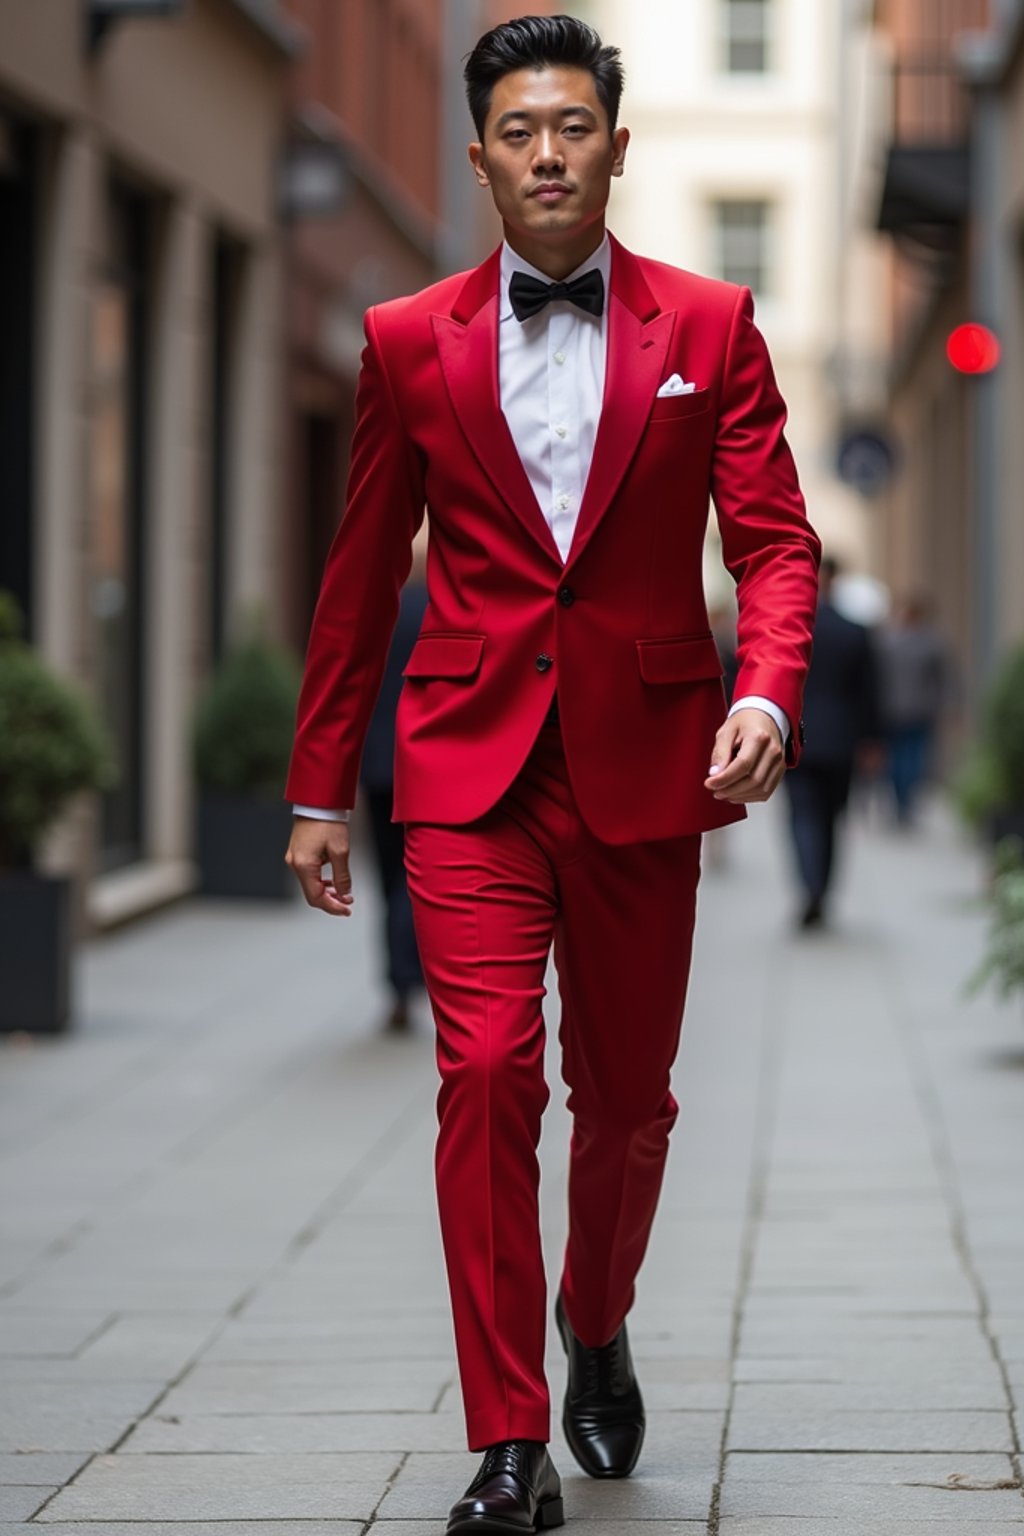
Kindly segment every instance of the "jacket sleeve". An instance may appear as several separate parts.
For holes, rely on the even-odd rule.
[[[291,801],[313,806],[349,806],[354,805],[363,743],[382,679],[402,587],[410,569],[412,540],[424,516],[424,473],[419,454],[403,426],[382,351],[376,315],[371,309],[365,321],[366,341],[356,393],[356,416],[344,515],[329,552],[309,640],[297,715],[297,728],[285,794]]]
[[[720,530],[724,562],[737,585],[737,672],[733,696],[762,695],[775,701],[794,725],[786,756],[792,766],[799,756],[802,732],[799,727],[804,683],[810,660],[816,601],[820,543],[808,521],[793,458],[785,438],[786,407],[779,392],[765,342],[753,321],[753,301],[749,288],[741,288],[733,311],[726,353],[712,467],[712,493]]]

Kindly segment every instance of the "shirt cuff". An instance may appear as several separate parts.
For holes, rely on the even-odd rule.
[[[311,807],[303,805],[293,805],[293,815],[326,821],[348,822],[350,815],[350,811],[346,809],[330,809]]]
[[[741,709],[756,708],[767,714],[777,725],[782,738],[783,746],[787,744],[791,735],[791,728],[788,718],[782,709],[772,701],[762,696],[752,696],[743,697],[733,702],[728,712],[730,717]]]

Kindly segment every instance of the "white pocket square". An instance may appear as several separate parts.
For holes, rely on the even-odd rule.
[[[657,392],[658,398],[676,395],[687,394],[695,391],[696,387],[695,383],[685,383],[678,373],[674,373],[660,386]]]

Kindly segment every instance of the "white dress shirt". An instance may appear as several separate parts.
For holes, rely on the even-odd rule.
[[[501,408],[543,515],[550,528],[563,562],[567,560],[592,460],[605,384],[608,324],[608,299],[611,283],[611,249],[607,234],[596,252],[565,279],[566,283],[596,267],[604,278],[606,301],[602,316],[593,316],[566,299],[552,301],[538,314],[521,322],[516,319],[508,294],[512,274],[519,270],[547,284],[552,280],[515,253],[505,241],[501,252],[499,298],[499,384]],[[756,707],[770,716],[786,741],[791,730],[785,714],[774,702],[759,696],[745,696],[732,704],[730,715],[742,708]],[[349,813],[295,805],[295,814],[322,819],[347,819]]]

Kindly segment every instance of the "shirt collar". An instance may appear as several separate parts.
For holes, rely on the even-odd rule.
[[[502,323],[514,315],[509,295],[509,283],[514,272],[521,271],[545,283],[552,283],[551,277],[534,267],[513,251],[508,242],[504,240],[501,251],[499,298],[499,318]],[[607,313],[607,296],[610,290],[611,254],[610,241],[607,232],[600,246],[580,266],[567,276],[566,283],[596,268],[601,272],[605,286]]]

